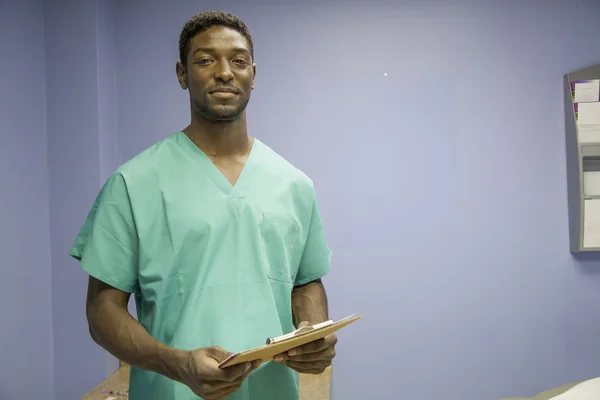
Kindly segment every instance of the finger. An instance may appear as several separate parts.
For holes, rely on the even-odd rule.
[[[310,369],[298,370],[294,368],[291,368],[294,370],[299,373],[304,374],[318,375],[323,374],[325,370],[323,369]]]
[[[233,381],[236,377],[245,373],[248,367],[247,363],[240,364],[225,368],[225,369],[220,368],[219,365],[221,363],[232,355],[232,353],[224,350],[219,346],[213,346],[206,349],[206,354],[215,361],[209,365],[208,365],[204,374],[206,379],[210,381],[216,380],[221,381]]]
[[[298,347],[290,350],[287,354],[293,356],[310,353],[314,353],[327,349],[325,348],[334,347],[337,343],[337,339],[336,335],[332,334],[322,339],[317,340]]]
[[[318,352],[323,350],[327,347],[325,339],[320,339],[309,343],[302,346],[297,347],[287,352],[287,355],[294,356],[302,354],[313,353]]]
[[[205,378],[209,381],[214,382],[220,382],[234,384],[239,380],[240,380],[251,371],[248,369],[233,369],[231,370],[220,370],[216,372],[211,374],[207,374]]]
[[[244,381],[249,375],[262,366],[263,362],[262,360],[258,360],[247,363],[249,368],[239,376],[236,372],[232,377],[226,376],[222,381],[228,382],[234,384]],[[227,373],[229,372],[226,367],[225,372]]]
[[[208,395],[215,396],[209,398],[214,399],[220,399],[225,397],[236,390],[242,385],[244,381],[253,371],[251,368],[247,373],[233,381],[207,381],[203,383],[202,391]]]
[[[239,369],[241,370],[235,372],[231,372],[232,376],[228,377],[230,382],[234,382],[246,379],[254,370],[255,369],[254,365],[250,361],[245,367],[245,369]]]
[[[207,354],[216,359],[219,363],[223,361],[229,357],[232,353],[225,350],[219,346],[212,346],[207,349]]]
[[[207,381],[203,382],[202,390],[206,393],[213,393],[217,391],[238,387],[242,384],[247,376],[243,376],[233,381],[221,381],[217,380]]]
[[[287,353],[280,354],[274,357],[274,361],[279,362],[283,362],[288,360],[297,361],[313,361],[323,359],[333,358],[335,354],[335,350],[332,348],[328,348],[317,352],[306,352],[302,353],[292,356]]]
[[[296,356],[288,356],[286,360],[291,361],[306,362],[321,361],[319,360],[327,361],[331,361],[335,356],[335,348],[328,348],[322,351],[314,353],[301,354]]]
[[[208,374],[208,380],[215,381],[233,382],[252,372],[252,364],[249,362],[240,364],[224,368],[219,368],[217,365],[213,372]]]
[[[310,326],[310,323],[307,321],[303,321],[298,324],[298,328],[304,327],[306,326]]]
[[[329,363],[320,361],[318,362],[307,362],[289,361],[285,361],[285,365],[299,372],[316,371],[322,372],[331,364]]]

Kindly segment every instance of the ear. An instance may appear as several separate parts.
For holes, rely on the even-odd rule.
[[[254,62],[253,67],[253,75],[251,88],[254,89],[255,87],[256,68],[256,64]]]
[[[177,78],[181,88],[184,90],[186,90],[188,86],[187,85],[187,78],[185,68],[181,62],[177,62],[176,65],[176,72]]]

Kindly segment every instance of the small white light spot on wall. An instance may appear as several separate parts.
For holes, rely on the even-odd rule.
[[[384,76],[388,76],[388,74],[386,73],[384,73]]]

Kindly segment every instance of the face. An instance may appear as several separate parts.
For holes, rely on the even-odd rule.
[[[209,29],[195,36],[191,41],[186,68],[181,63],[177,63],[177,73],[181,88],[189,90],[193,113],[197,113],[204,119],[216,121],[228,121],[238,119],[244,111],[250,98],[251,92],[254,87],[254,79],[256,71],[245,37],[236,31],[229,28],[217,26]]]

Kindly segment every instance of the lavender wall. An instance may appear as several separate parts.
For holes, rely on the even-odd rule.
[[[0,400],[52,399],[53,382],[52,373],[52,326],[50,300],[50,250],[48,197],[46,115],[46,92],[44,70],[43,18],[40,0],[15,2],[0,1],[0,102],[0,213],[0,267],[2,274],[0,281],[0,302],[2,306],[0,332]],[[23,377],[36,377],[34,382]]]
[[[0,150],[0,252],[5,273],[0,286],[0,298],[6,306],[0,333],[2,367],[0,375],[0,400],[27,399],[79,398],[94,387],[118,366],[118,361],[94,344],[89,335],[85,318],[85,297],[87,277],[68,256],[69,249],[102,183],[117,166],[117,146],[114,15],[113,1],[46,0],[42,1],[5,0],[0,3],[0,49],[3,55],[0,61],[0,131],[4,140]],[[14,377],[35,376],[34,384]]]
[[[600,367],[600,265],[594,260],[574,260],[568,252],[561,77],[569,71],[600,62],[596,38],[600,36],[600,5],[596,0],[507,2],[456,0],[450,7],[438,2],[397,1],[304,3],[254,1],[252,6],[221,2],[163,1],[50,0],[42,1],[1,1],[0,9],[0,67],[0,132],[5,140],[0,148],[0,249],[5,272],[0,289],[6,316],[0,335],[0,359],[4,360],[0,377],[0,398],[79,398],[114,368],[116,362],[89,340],[84,311],[86,277],[66,254],[101,184],[117,165],[188,123],[187,95],[176,84],[177,35],[186,19],[205,8],[227,8],[247,20],[255,39],[258,68],[257,86],[249,110],[251,131],[311,175],[316,182],[335,255],[335,269],[327,281],[334,318],[355,312],[366,317],[342,335],[333,378],[333,399],[404,398],[478,400],[532,394],[552,386],[599,375]],[[15,376],[39,376],[36,385],[23,385]]]
[[[47,124],[49,147],[48,160],[50,187],[49,191],[52,253],[52,299],[54,338],[54,382],[56,399],[76,399],[95,387],[117,363],[90,339],[85,314],[85,304],[87,277],[67,254],[103,182],[116,166],[116,149],[114,54],[111,2],[87,0],[48,0],[44,3],[47,91]]]
[[[100,184],[98,99],[98,74],[96,26],[96,9],[93,1],[77,1],[48,0],[44,5],[46,51],[48,55],[46,63],[49,155],[50,187],[49,191],[50,207],[52,255],[52,297],[54,340],[54,365],[55,399],[79,398],[98,383],[104,375],[104,352],[93,343],[89,336],[85,316],[86,277],[68,257],[68,251],[93,199]]]

